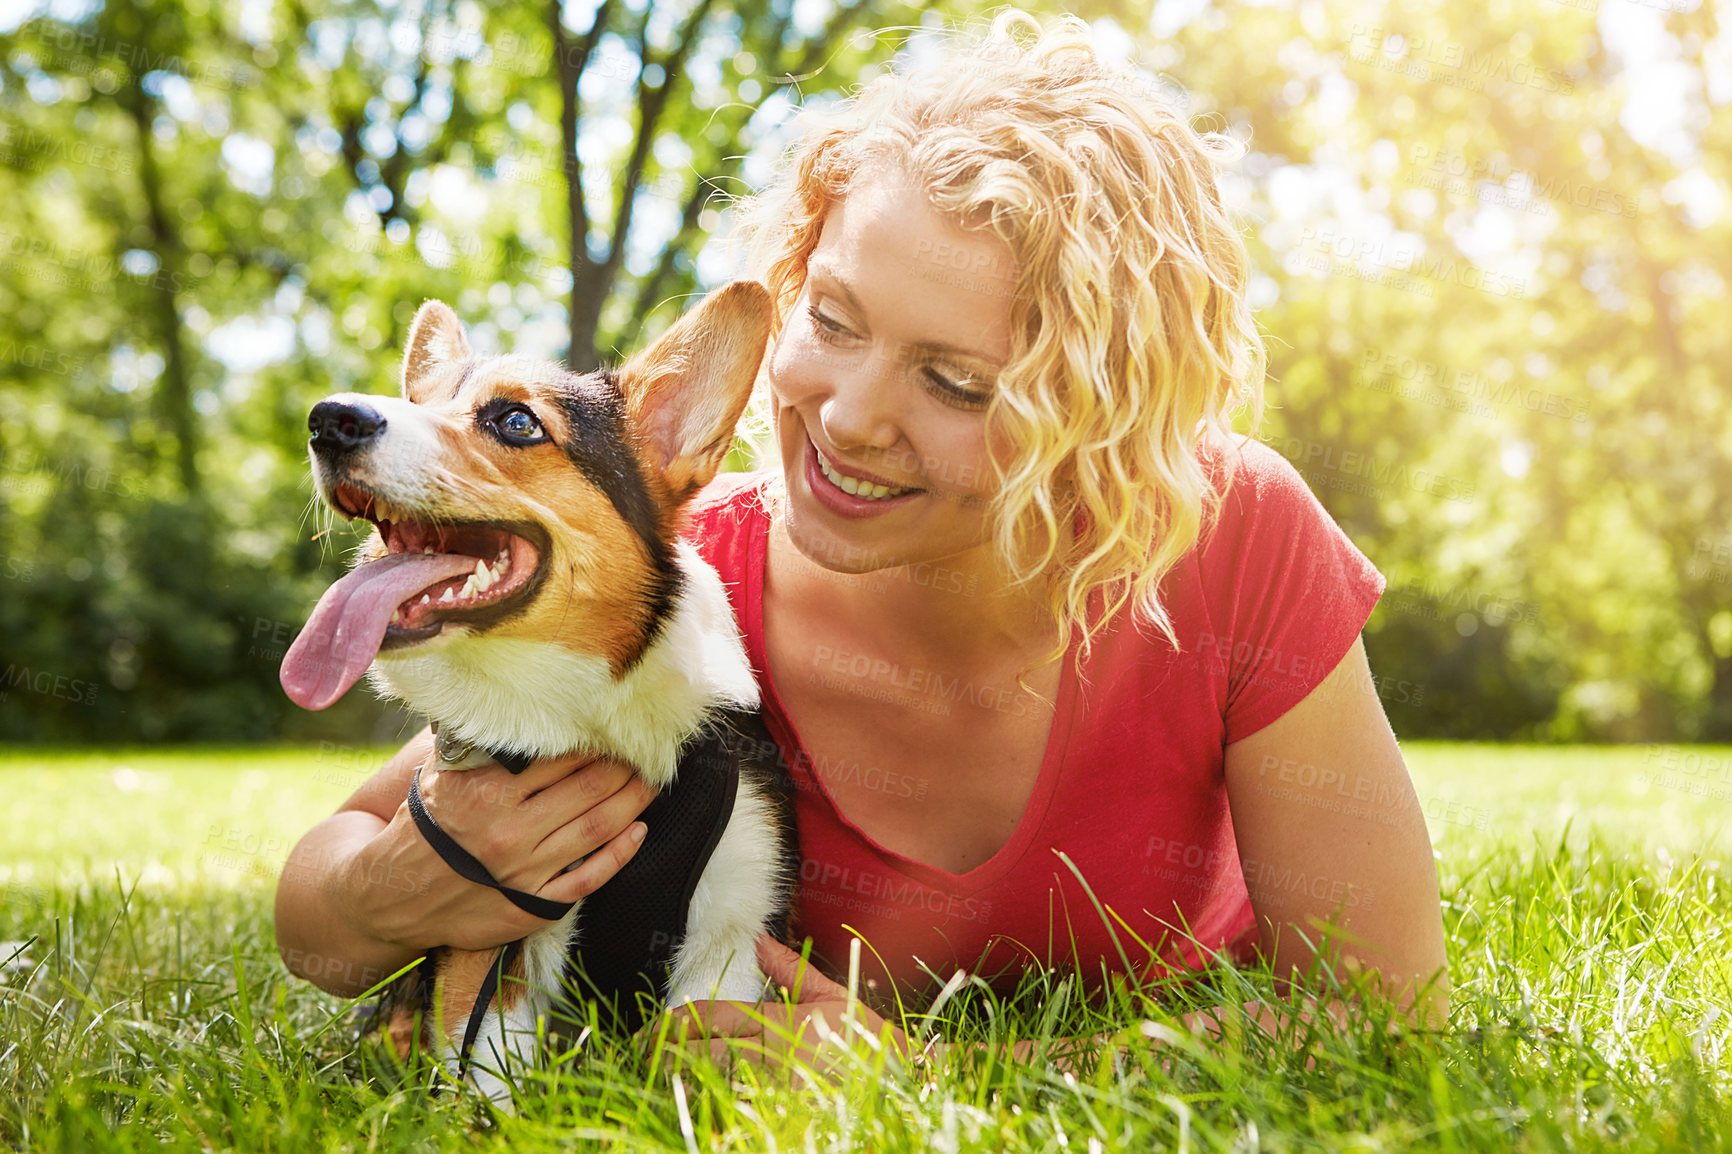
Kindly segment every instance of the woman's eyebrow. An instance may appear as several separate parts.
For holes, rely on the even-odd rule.
[[[820,259],[814,258],[808,261],[808,278],[821,278],[843,298],[854,312],[863,315],[867,311],[844,280],[832,269]],[[939,342],[921,341],[914,343],[913,347],[919,350],[977,362],[979,366],[996,372],[1003,368],[997,360],[971,349]]]

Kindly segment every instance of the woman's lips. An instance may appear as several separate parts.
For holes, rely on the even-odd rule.
[[[816,448],[809,436],[802,436],[805,444],[803,474],[809,491],[820,505],[839,516],[854,519],[865,519],[902,506],[922,495],[922,490],[912,490],[898,496],[875,499],[853,496],[838,488],[825,477],[819,462]]]

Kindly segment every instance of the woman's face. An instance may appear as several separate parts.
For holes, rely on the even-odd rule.
[[[999,371],[1011,355],[1010,305],[1017,277],[1010,248],[989,232],[965,230],[930,207],[923,192],[898,167],[883,165],[859,173],[849,194],[831,210],[809,263],[806,283],[773,349],[769,369],[788,497],[788,532],[801,553],[828,570],[855,573],[955,556],[986,541],[985,503],[995,487],[986,445],[984,412]],[[856,479],[885,487],[859,490]]]

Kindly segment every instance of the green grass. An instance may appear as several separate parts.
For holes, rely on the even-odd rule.
[[[1439,852],[1454,992],[1450,1029],[1391,1040],[1373,1021],[1234,1043],[1137,1041],[1127,1063],[1063,1060],[1064,1040],[1154,1020],[1170,1023],[1189,1006],[1271,995],[1267,974],[1221,970],[1197,986],[1086,1004],[1063,977],[1033,976],[1024,997],[1002,1002],[968,989],[945,1009],[937,1030],[956,1039],[1055,1038],[1046,1056],[1019,1062],[988,1052],[922,1076],[893,1071],[868,1055],[817,1088],[777,1085],[702,1062],[590,1044],[535,1075],[520,1116],[492,1120],[469,1099],[428,1093],[355,1048],[350,1006],[285,975],[271,942],[270,889],[290,843],[356,786],[385,751],[235,750],[12,751],[0,757],[6,820],[0,843],[0,940],[33,941],[0,984],[0,1143],[20,1149],[529,1149],[616,1144],[642,1149],[1265,1150],[1723,1150],[1732,1147],[1732,903],[1725,861],[1732,789],[1732,750],[1690,750],[1718,763],[1642,748],[1555,749],[1414,744],[1406,748]]]

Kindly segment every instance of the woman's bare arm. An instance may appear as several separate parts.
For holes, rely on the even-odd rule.
[[[479,950],[514,941],[546,923],[519,910],[496,892],[456,876],[420,835],[406,811],[407,788],[417,766],[432,760],[432,733],[424,729],[334,813],[305,834],[289,854],[276,893],[276,932],[280,952],[291,971],[338,995],[361,994],[435,944]],[[557,901],[580,900],[613,876],[635,852],[644,828],[636,819],[654,795],[624,762],[577,755],[537,761],[517,777],[496,764],[471,770],[423,773],[422,790],[430,814],[503,883]]]
[[[1440,1026],[1447,1021],[1449,994],[1446,950],[1433,849],[1416,793],[1372,680],[1362,641],[1357,642],[1326,680],[1280,719],[1226,749],[1225,769],[1230,807],[1241,863],[1260,931],[1260,946],[1281,978],[1308,968],[1327,925],[1337,923],[1340,934],[1326,965],[1344,983],[1362,971],[1417,1024]],[[1339,1006],[1325,1006],[1338,1017]]]

